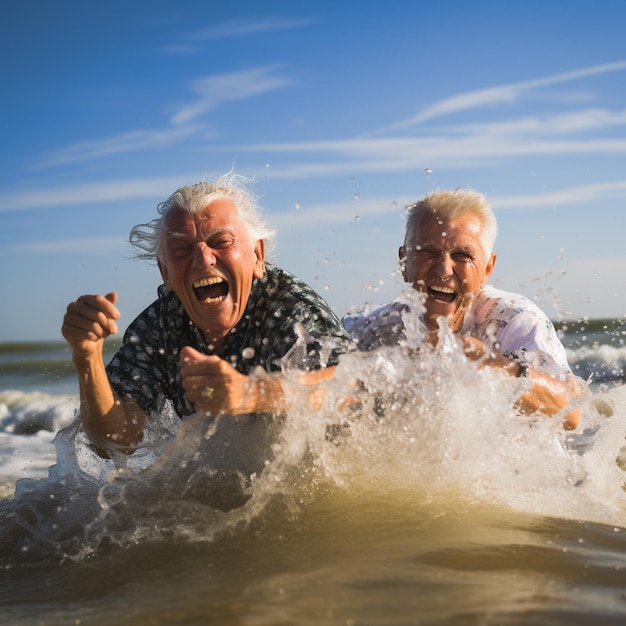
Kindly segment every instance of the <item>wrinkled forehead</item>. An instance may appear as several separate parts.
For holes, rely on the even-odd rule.
[[[416,223],[413,242],[417,246],[429,246],[444,250],[461,247],[465,248],[482,247],[481,242],[482,231],[481,224],[478,218],[468,213],[455,218],[443,218],[433,214],[423,214]]]
[[[206,238],[215,233],[229,231],[240,233],[247,233],[245,225],[235,205],[228,200],[219,200],[210,203],[194,212],[191,212],[179,207],[172,207],[164,217],[163,227],[165,237],[177,237]]]

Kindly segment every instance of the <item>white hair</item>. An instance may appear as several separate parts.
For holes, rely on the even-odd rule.
[[[179,188],[169,198],[157,205],[159,217],[145,224],[136,225],[131,229],[129,239],[136,252],[136,257],[146,260],[164,260],[164,226],[165,218],[172,209],[181,209],[192,215],[199,213],[209,204],[216,200],[227,199],[233,202],[245,224],[252,242],[263,239],[267,255],[275,248],[276,232],[263,220],[257,198],[246,189],[247,179],[229,172],[213,183],[203,182]]]

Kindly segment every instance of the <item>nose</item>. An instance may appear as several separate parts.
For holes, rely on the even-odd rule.
[[[451,256],[448,252],[440,252],[437,263],[437,270],[439,271],[441,278],[450,278],[453,274],[453,264]]]
[[[216,263],[216,259],[215,255],[214,250],[205,243],[201,241],[196,247],[194,253],[194,262],[197,266],[201,267],[214,266]]]

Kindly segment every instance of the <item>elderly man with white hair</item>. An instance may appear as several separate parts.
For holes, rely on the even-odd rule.
[[[571,403],[581,394],[581,381],[573,375],[568,364],[565,351],[550,320],[533,302],[521,295],[496,289],[487,283],[497,259],[493,249],[497,233],[496,218],[484,195],[472,189],[458,189],[450,191],[434,191],[409,207],[404,242],[398,250],[403,279],[420,295],[421,318],[430,342],[437,342],[440,322],[444,321],[459,339],[466,355],[480,365],[500,368],[511,376],[529,378],[529,386],[516,403],[521,413],[529,415],[539,412],[548,415],[562,414],[564,427],[571,430],[577,426],[581,411]],[[406,316],[410,306],[401,298],[366,315],[354,315],[344,318],[344,325],[364,350],[407,340]]]
[[[71,347],[80,387],[80,414],[87,434],[101,456],[109,456],[112,451],[132,453],[141,442],[147,421],[170,402],[181,419],[197,412],[213,416],[280,413],[286,400],[280,363],[291,353],[293,368],[301,371],[303,384],[312,384],[330,377],[348,338],[338,318],[320,296],[295,276],[266,262],[265,257],[274,240],[274,232],[262,220],[254,198],[231,174],[213,183],[201,183],[180,189],[158,206],[159,218],[131,229],[131,241],[141,258],[156,260],[164,283],[158,290],[158,298],[127,328],[122,346],[105,369],[103,358],[103,339],[117,332],[116,294],[82,296],[68,306],[61,331]]]

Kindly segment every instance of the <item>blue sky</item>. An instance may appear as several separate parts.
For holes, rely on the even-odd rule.
[[[339,314],[365,303],[382,303],[396,296],[402,287],[397,270],[397,248],[403,236],[404,206],[435,188],[473,187],[487,194],[499,218],[498,259],[492,282],[501,288],[526,293],[554,317],[622,317],[626,312],[626,53],[626,4],[620,1],[376,2],[361,6],[351,2],[237,2],[230,5],[204,1],[58,2],[23,0],[3,10],[0,170],[0,261],[4,291],[0,341],[58,338],[66,304],[82,293],[118,291],[123,328],[154,298],[159,279],[157,268],[133,259],[127,236],[131,226],[154,218],[156,205],[179,186],[219,176],[231,169],[255,181],[252,188],[279,235],[274,261],[300,276],[321,292]]]

